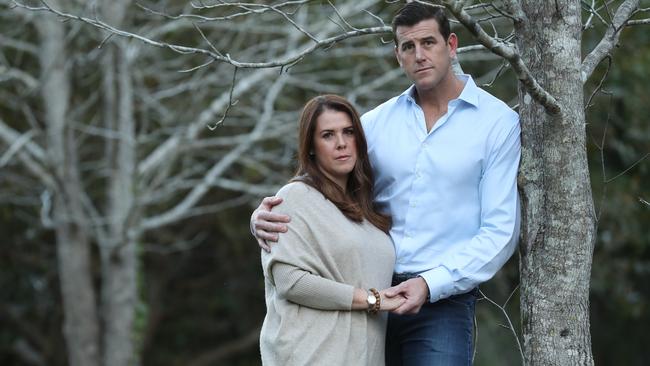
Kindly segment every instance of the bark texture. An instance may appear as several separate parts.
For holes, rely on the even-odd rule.
[[[522,126],[522,160],[519,177],[523,209],[522,238],[520,245],[521,307],[525,357],[528,365],[593,365],[589,323],[589,287],[595,229],[595,217],[587,162],[583,86],[581,78],[581,17],[580,0],[545,2],[526,0],[521,2],[525,18],[516,24],[517,45],[524,61],[542,86],[561,104],[561,113],[550,115],[520,87],[519,94],[519,110]]]
[[[100,257],[102,268],[102,285],[101,289],[103,330],[102,358],[103,366],[118,366],[134,364],[134,323],[137,298],[137,261],[136,239],[128,235],[134,213],[135,199],[135,168],[136,158],[135,137],[134,96],[130,60],[128,54],[129,41],[125,39],[117,39],[107,45],[103,61],[104,67],[103,89],[105,94],[103,107],[104,125],[117,132],[117,139],[106,146],[110,174],[107,194],[108,222],[107,237],[100,247]],[[102,12],[109,23],[120,27],[124,21],[128,0],[102,3]]]
[[[39,54],[43,81],[41,92],[46,112],[47,138],[47,165],[53,177],[54,186],[49,188],[54,192],[53,223],[56,233],[58,266],[64,313],[63,333],[66,340],[69,362],[70,366],[92,366],[99,365],[99,327],[96,309],[96,297],[92,282],[90,249],[81,199],[82,184],[79,177],[76,147],[72,134],[66,123],[70,94],[70,83],[66,67],[65,29],[63,23],[53,18],[43,18],[37,25],[42,50]]]

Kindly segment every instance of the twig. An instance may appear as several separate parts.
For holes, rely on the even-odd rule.
[[[644,156],[640,158],[625,170],[618,174],[614,177],[607,180],[604,183],[608,184],[609,183],[620,177],[625,174],[641,162],[650,156],[650,152],[644,155]]]
[[[328,0],[328,3],[332,8],[337,15],[340,20],[347,26],[350,28],[348,29],[357,30],[359,29],[355,27],[350,24],[340,13],[334,4],[332,4],[332,2]]]
[[[212,131],[214,130],[225,121],[226,118],[231,107],[236,105],[238,102],[238,100],[233,101],[233,94],[236,83],[236,77],[238,69],[239,68],[235,68],[233,74],[230,91],[229,94],[229,100],[228,104],[225,109],[224,113],[220,120],[217,121],[213,126],[207,125],[208,129]]]
[[[608,75],[612,65],[612,59],[610,55],[607,55],[606,58],[608,60],[608,64],[604,74],[599,83],[590,96],[587,103],[585,105],[584,109],[586,110],[591,106],[591,102],[593,98],[602,88],[602,86]]]
[[[600,62],[616,45],[619,39],[621,29],[624,27],[639,5],[639,0],[627,0],[619,6],[614,16],[612,23],[599,43],[585,58],[582,63],[581,70],[581,77],[584,84],[587,81],[594,71],[596,67]]]
[[[504,70],[508,67],[508,63],[507,60],[504,59],[501,64],[499,68],[490,82],[486,83],[484,83],[480,86],[487,87],[491,87]]]
[[[525,366],[525,359],[522,346],[516,331],[505,309],[506,305],[512,297],[515,292],[519,289],[519,285],[517,285],[510,294],[504,304],[500,305],[488,297],[479,289],[479,292],[483,298],[495,306],[501,311],[508,323],[508,325],[501,325],[505,328],[508,329],[512,332],[517,344],[523,366]]]

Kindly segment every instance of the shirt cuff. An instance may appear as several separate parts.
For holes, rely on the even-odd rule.
[[[453,280],[449,272],[443,267],[437,267],[419,274],[426,282],[429,289],[429,301],[433,303],[437,301],[448,297],[454,294],[453,291],[454,287],[453,284]]]

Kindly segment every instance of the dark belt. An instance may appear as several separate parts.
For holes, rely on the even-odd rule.
[[[395,286],[410,279],[418,277],[420,275],[417,273],[412,273],[406,272],[404,273],[394,273],[392,277],[392,285],[390,286]]]

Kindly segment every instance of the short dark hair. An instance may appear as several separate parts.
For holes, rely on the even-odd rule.
[[[451,33],[449,20],[444,9],[439,6],[431,5],[427,5],[417,2],[410,2],[405,5],[397,12],[392,21],[392,29],[393,31],[395,44],[397,45],[396,29],[400,26],[413,26],[422,21],[430,19],[434,19],[438,24],[440,33],[445,41],[447,41]]]

